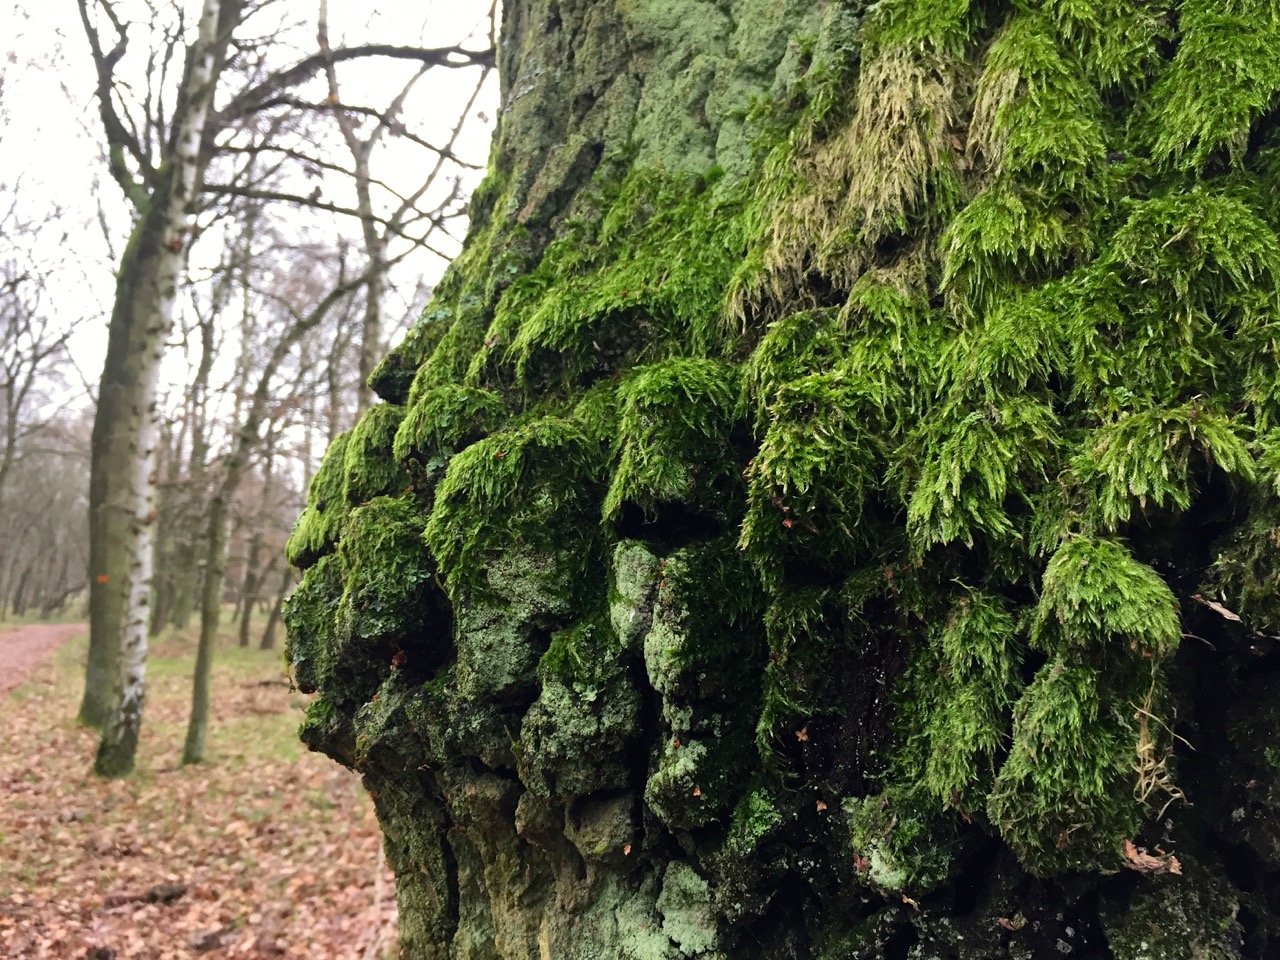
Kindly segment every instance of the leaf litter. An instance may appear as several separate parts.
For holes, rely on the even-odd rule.
[[[89,773],[97,736],[74,723],[82,684],[85,643],[79,638],[34,668],[28,681],[0,702],[0,954],[14,960],[155,960],[295,957],[376,960],[394,955],[396,937],[393,877],[382,858],[379,827],[357,777],[297,744],[295,733],[308,699],[288,688],[278,654],[230,647],[219,651],[213,682],[207,763],[185,768],[178,766],[190,697],[192,642],[171,639],[153,657],[137,774],[124,781],[101,781]]]

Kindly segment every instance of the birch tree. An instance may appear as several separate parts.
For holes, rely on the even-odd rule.
[[[152,571],[157,423],[157,389],[165,344],[171,329],[198,203],[206,126],[219,75],[225,65],[227,42],[241,15],[241,0],[204,0],[195,34],[187,41],[185,65],[170,108],[148,102],[142,131],[124,108],[115,69],[128,49],[130,26],[111,3],[79,0],[81,18],[98,74],[97,100],[108,145],[110,172],[134,210],[134,226],[120,264],[93,436],[91,482],[91,663],[81,718],[103,729],[94,769],[101,775],[118,776],[132,771],[142,713]],[[181,10],[165,37],[172,51],[186,38]],[[166,92],[157,84],[157,99]]]

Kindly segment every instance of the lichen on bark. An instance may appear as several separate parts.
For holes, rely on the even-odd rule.
[[[366,777],[397,873],[404,945],[409,957],[693,958],[1155,956],[1265,957],[1280,944],[1280,749],[1275,746],[1278,610],[1280,250],[1274,50],[1280,14],[1263,0],[1000,3],[821,0],[514,0],[503,12],[503,114],[466,245],[416,327],[371,378],[384,400],[326,458],[289,549],[306,574],[287,611],[295,679],[317,693],[303,739]]]

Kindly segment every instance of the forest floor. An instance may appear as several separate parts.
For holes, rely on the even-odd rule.
[[[162,637],[149,659],[147,701],[136,775],[124,781],[101,781],[90,772],[97,737],[74,722],[82,689],[86,643],[81,628],[61,646],[46,632],[42,646],[29,639],[19,660],[18,631],[0,633],[0,683],[19,674],[19,664],[32,671],[15,691],[0,695],[0,957],[16,960],[152,960],[303,957],[330,960],[381,960],[396,953],[393,876],[382,861],[377,821],[356,777],[326,758],[305,751],[295,737],[308,698],[289,690],[279,652],[240,649],[226,636],[216,658],[206,763],[185,768],[178,766],[189,707],[195,641],[189,636]]]

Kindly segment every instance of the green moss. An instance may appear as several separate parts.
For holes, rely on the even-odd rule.
[[[1169,32],[1165,19],[1167,4],[1160,0],[1050,0],[1042,6],[1051,19],[1063,48],[1075,52],[1088,79],[1103,89],[1119,87],[1128,90],[1137,90],[1155,69],[1160,56],[1159,41],[1167,38]]]
[[[758,788],[745,794],[735,807],[728,836],[725,842],[725,852],[733,858],[744,858],[753,855],[762,841],[777,831],[784,821],[784,816],[779,810],[772,796],[765,790]]]
[[[634,541],[623,541],[616,545],[613,553],[609,597],[609,617],[614,632],[625,649],[638,652],[652,624],[655,595],[664,564],[644,544]]]
[[[1274,634],[1280,626],[1280,504],[1269,498],[1253,506],[1244,522],[1232,533],[1225,536],[1214,546],[1214,562],[1208,573],[1203,593],[1220,598],[1227,608],[1243,618],[1256,629]]]
[[[1046,473],[1061,445],[1057,420],[1050,405],[1028,396],[1005,398],[999,406],[973,411],[952,407],[938,417],[924,421],[913,440],[919,447],[912,458],[923,466],[910,494],[907,516],[908,528],[919,551],[958,540],[972,546],[978,533],[997,541],[1015,539],[1020,535],[1013,515],[1025,508],[1038,484],[1046,479]]]
[[[952,221],[945,239],[945,283],[958,307],[979,315],[992,307],[1001,298],[1015,294],[1023,283],[1046,279],[1073,257],[1090,253],[1094,239],[1086,221],[1039,195],[999,183],[978,196]]]
[[[1061,657],[1043,665],[1014,708],[1013,742],[988,797],[987,814],[1027,869],[1041,876],[1072,870],[1115,870],[1120,864],[1123,842],[1134,835],[1146,812],[1135,799],[1140,729],[1132,710],[1143,699],[1133,671],[1112,667],[1104,678],[1101,668]]]
[[[354,505],[366,502],[378,496],[400,491],[408,486],[408,477],[392,453],[392,443],[404,417],[404,408],[387,404],[378,404],[366,411],[348,436],[344,455],[345,488],[348,501]]]
[[[330,555],[322,558],[307,570],[299,584],[283,605],[282,618],[288,632],[286,655],[294,681],[303,693],[314,693],[330,669],[332,648],[334,644],[338,601],[342,593],[342,568],[336,557]]]
[[[1151,93],[1156,104],[1154,156],[1197,170],[1223,151],[1233,165],[1242,161],[1252,123],[1270,107],[1275,93],[1280,90],[1280,66],[1273,53],[1280,40],[1280,14],[1268,0],[1232,0],[1228,3],[1193,0],[1182,4],[1179,11],[1179,42],[1177,54]]]
[[[918,3],[911,0],[888,0],[877,6],[874,16],[868,26],[868,45],[875,47],[926,41],[948,52],[960,52],[970,37],[980,14],[972,10],[969,0],[924,0]]]
[[[1176,600],[1170,588],[1152,568],[1135,560],[1125,546],[1115,541],[1078,537],[1067,540],[1055,553],[1046,567],[1032,635],[1037,646],[1055,653],[1077,648],[1093,648],[1117,641],[1141,656],[1161,658],[1175,651],[1183,635]]]
[[[1249,428],[1241,418],[1227,416],[1196,401],[1176,407],[1126,411],[1092,432],[1071,464],[1079,484],[1089,492],[1089,515],[1100,529],[1115,529],[1132,518],[1135,506],[1140,510],[1171,507],[1183,512],[1189,508],[1194,490],[1193,471],[1207,464],[1252,481],[1256,470],[1247,438]]]
[[[472,364],[473,377],[482,369],[488,350],[501,350],[512,361],[521,377],[545,383],[548,376],[577,376],[586,366],[615,366],[659,357],[672,349],[690,350],[697,356],[716,350],[725,340],[721,319],[724,290],[747,245],[746,223],[738,201],[709,189],[715,178],[672,177],[638,169],[619,184],[599,183],[601,216],[598,221],[573,224],[565,235],[548,246],[538,267],[517,281],[501,299],[484,350]]]
[[[392,448],[394,458],[401,462],[416,460],[423,464],[428,475],[442,474],[450,455],[491,432],[501,420],[505,412],[501,400],[490,391],[452,384],[431,388],[411,399],[405,415],[396,432]]]
[[[654,515],[662,504],[677,502],[697,504],[721,515],[727,514],[741,469],[729,441],[737,398],[736,370],[719,361],[680,358],[636,369],[619,388],[621,410],[618,445],[621,454],[602,508],[606,520],[616,519],[625,503],[635,505],[647,515]]]
[[[330,446],[309,488],[307,506],[295,524],[286,547],[286,557],[292,566],[304,568],[309,567],[335,547],[350,509],[346,489],[345,457],[349,434],[345,433],[338,436]]]
[[[750,749],[764,647],[759,629],[760,597],[750,570],[727,539],[672,552],[661,563],[651,627],[644,638],[644,666],[650,684],[661,697],[662,738],[645,789],[646,804],[672,829],[688,829],[727,819],[740,791],[740,782],[754,760]]]
[[[851,798],[845,801],[844,809],[849,821],[852,850],[858,877],[861,882],[887,895],[923,895],[946,880],[951,864],[951,845],[956,837],[956,827],[950,819],[939,815],[935,805],[912,787],[891,787],[882,793],[864,798]]]
[[[338,548],[345,587],[337,611],[338,634],[344,642],[380,646],[395,641],[408,641],[429,618],[435,568],[421,536],[424,524],[414,497],[391,498],[381,497],[353,510],[346,535]],[[353,660],[363,660],[369,653],[352,651]]]
[[[319,697],[308,706],[304,719],[299,728],[299,739],[312,750],[322,752],[339,763],[350,767],[354,762],[354,732],[350,717],[336,707],[333,702],[324,697]]]
[[[828,562],[849,557],[863,541],[858,536],[863,507],[880,483],[882,455],[876,436],[868,428],[882,408],[878,385],[843,367],[835,372],[810,375],[780,386],[770,409],[771,421],[758,453],[748,468],[748,505],[740,541],[741,548],[766,572],[774,571],[783,557],[800,556]]]
[[[604,616],[556,633],[537,667],[542,689],[538,700],[526,715],[519,734],[522,748],[519,767],[523,781],[543,796],[581,796],[605,790],[626,788],[629,776],[624,753],[636,737],[641,704],[639,693],[630,682],[623,646]]]
[[[928,706],[921,724],[927,752],[921,783],[943,806],[954,807],[963,812],[978,809],[994,778],[996,758],[1003,752],[1008,734],[1010,709],[1020,689],[1019,670],[1023,657],[1016,621],[1003,599],[970,590],[955,603],[936,641],[936,654],[927,661],[933,675],[919,679],[916,696],[927,698]]]
[[[485,564],[503,550],[518,546],[540,552],[566,555],[566,561],[582,569],[593,559],[590,550],[573,550],[573,541],[593,541],[597,515],[592,496],[598,490],[603,457],[600,449],[571,420],[546,418],[482,439],[451,458],[424,533],[452,595],[456,596],[463,586],[482,587]],[[580,536],[562,537],[561,529],[580,531]]]

